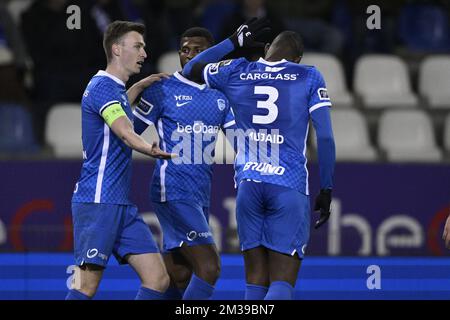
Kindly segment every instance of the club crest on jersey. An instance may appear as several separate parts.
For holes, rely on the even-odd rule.
[[[327,89],[325,88],[319,88],[317,92],[318,92],[319,99],[322,100],[330,100],[329,96],[328,95]]]
[[[225,100],[221,99],[217,99],[217,102],[218,108],[221,112],[222,111],[225,109],[226,105]]]

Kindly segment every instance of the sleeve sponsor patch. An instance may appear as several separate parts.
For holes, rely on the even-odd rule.
[[[219,70],[220,67],[230,65],[232,61],[232,59],[228,59],[230,60],[224,60],[216,63],[210,64],[209,68],[208,69],[209,74],[217,74]]]
[[[328,95],[327,89],[325,88],[319,88],[317,92],[320,100],[324,100],[329,101],[330,99]]]
[[[137,111],[142,114],[147,115],[150,113],[154,106],[149,102],[146,100],[142,98],[141,98],[137,106],[136,107]]]

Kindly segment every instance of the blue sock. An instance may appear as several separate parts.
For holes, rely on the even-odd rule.
[[[181,290],[180,290],[176,287],[169,287],[164,294],[163,300],[181,300],[182,297]]]
[[[214,290],[214,286],[211,285],[202,279],[193,274],[189,283],[188,287],[187,287],[183,296],[183,300],[205,300],[209,299],[212,295]]]
[[[135,298],[135,300],[163,300],[164,298],[164,294],[160,292],[144,287],[140,287],[140,288]]]
[[[264,299],[265,300],[292,300],[294,295],[294,289],[288,282],[282,281],[276,281],[272,282],[266,295]]]
[[[258,285],[250,284],[246,284],[245,296],[245,300],[263,300],[266,295],[268,291],[268,287]]]
[[[91,297],[90,297],[79,291],[74,289],[70,289],[65,299],[66,300],[91,300]]]

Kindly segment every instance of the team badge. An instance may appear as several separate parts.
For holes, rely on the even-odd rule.
[[[223,111],[225,109],[226,105],[225,100],[221,99],[218,99],[217,102],[218,107],[220,111]]]

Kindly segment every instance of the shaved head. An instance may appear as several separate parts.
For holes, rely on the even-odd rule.
[[[299,34],[293,31],[283,31],[275,38],[271,45],[267,49],[266,53],[266,57],[274,57],[278,60],[284,59],[295,62],[299,62],[303,54],[303,50],[304,48],[302,39]]]

